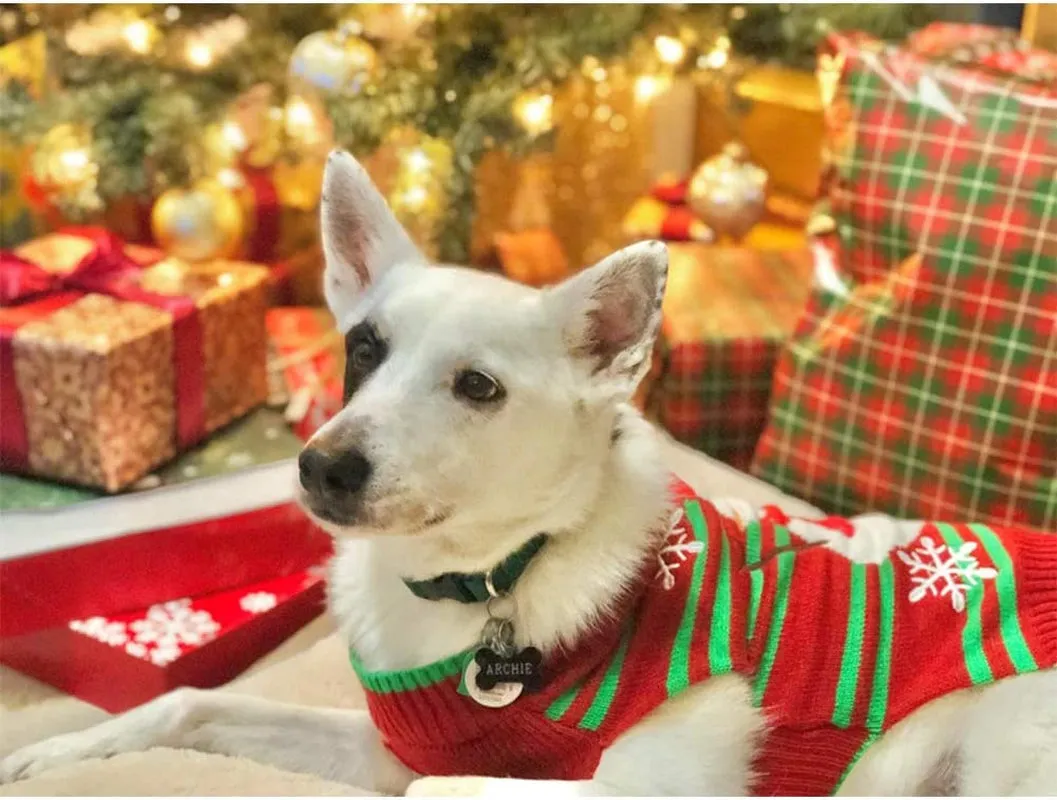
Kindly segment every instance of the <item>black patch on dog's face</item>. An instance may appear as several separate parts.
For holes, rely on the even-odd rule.
[[[355,392],[384,361],[388,354],[388,345],[371,322],[365,320],[349,330],[345,337],[346,360],[344,382],[344,401],[346,404]]]

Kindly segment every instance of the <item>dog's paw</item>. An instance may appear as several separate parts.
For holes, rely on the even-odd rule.
[[[21,748],[0,761],[0,786],[35,776],[52,768],[92,758],[106,757],[112,754],[102,741],[83,732],[79,732],[55,737]]]
[[[406,797],[472,797],[485,796],[491,779],[482,777],[427,777],[412,782],[405,793]]]

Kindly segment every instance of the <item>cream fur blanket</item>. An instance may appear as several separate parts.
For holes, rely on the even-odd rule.
[[[144,796],[241,796],[370,795],[362,789],[257,764],[248,760],[161,748],[143,753],[134,753],[57,768],[31,779],[0,788],[1,796]],[[364,696],[347,661],[346,652],[329,619],[323,616],[222,690],[312,706],[363,708]],[[50,735],[81,729],[105,718],[104,712],[0,666],[0,756]],[[754,503],[777,503],[794,515],[819,512],[769,486],[678,444],[667,444],[670,468],[702,495],[740,497]]]

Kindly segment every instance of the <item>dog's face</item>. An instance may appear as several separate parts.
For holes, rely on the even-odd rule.
[[[420,535],[471,528],[481,531],[529,524],[553,512],[607,454],[618,406],[629,398],[647,369],[658,326],[667,266],[666,247],[656,242],[629,247],[552,289],[541,291],[468,269],[427,265],[358,163],[349,154],[334,153],[328,161],[323,190],[322,229],[326,259],[325,293],[346,339],[345,407],[310,440],[299,459],[302,504],[333,534]]]

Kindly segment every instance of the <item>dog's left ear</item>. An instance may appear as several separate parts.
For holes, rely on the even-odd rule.
[[[667,277],[668,249],[662,242],[650,241],[628,246],[546,292],[544,302],[549,304],[560,326],[567,346],[573,356],[587,361],[593,374],[618,395],[629,399],[649,368],[652,352],[661,321],[661,308]]]
[[[389,269],[400,264],[419,264],[425,261],[367,173],[354,157],[345,151],[335,150],[329,156],[324,173],[321,207],[321,232],[326,265],[324,280],[324,292],[329,306],[340,324],[347,312],[352,309],[363,293]]]

